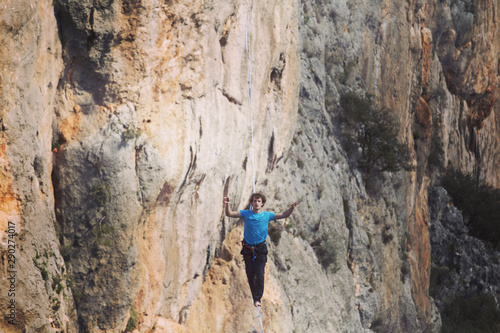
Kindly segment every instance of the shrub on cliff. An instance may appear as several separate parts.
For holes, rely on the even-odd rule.
[[[493,295],[487,294],[474,294],[467,296],[460,296],[447,300],[445,307],[441,313],[442,319],[442,333],[497,333],[500,329],[500,313]]]
[[[409,149],[399,141],[398,136],[399,124],[396,118],[390,110],[383,108],[376,108],[370,98],[362,97],[353,92],[349,92],[341,96],[340,103],[344,111],[340,118],[344,129],[343,134],[346,136],[347,144],[357,143],[352,147],[348,148],[347,150],[357,155],[358,166],[367,170],[367,173],[388,171],[393,172],[411,169]],[[358,153],[359,147],[361,151]]]
[[[470,234],[485,241],[500,249],[500,190],[486,184],[476,179],[470,174],[465,174],[460,171],[454,170],[450,170],[441,178],[441,184],[447,191],[456,207],[462,211],[467,225],[469,229]]]
[[[335,249],[335,244],[333,240],[326,236],[324,236],[316,240],[311,244],[311,246],[315,252],[319,262],[326,270],[330,266],[332,266],[335,272],[338,268],[337,255]]]

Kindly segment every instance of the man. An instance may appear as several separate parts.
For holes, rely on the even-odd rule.
[[[224,196],[225,212],[226,216],[234,218],[243,218],[244,222],[244,236],[241,253],[244,257],[246,272],[252,295],[255,307],[260,307],[264,288],[264,274],[268,251],[266,241],[268,230],[269,221],[274,220],[283,219],[289,217],[299,202],[294,202],[288,210],[280,214],[276,214],[271,212],[263,211],[262,208],[266,202],[266,197],[260,193],[254,193],[250,198],[251,210],[232,211],[229,206],[229,198]]]

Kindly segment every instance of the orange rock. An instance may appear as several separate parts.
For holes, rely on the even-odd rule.
[[[76,113],[71,115],[63,120],[59,125],[59,134],[62,140],[66,142],[70,141],[74,136],[78,133],[81,121],[81,111]],[[77,110],[82,110],[77,104],[74,109]]]
[[[430,75],[431,59],[432,37],[432,32],[428,28],[422,27],[421,29],[422,51],[422,87],[429,91],[430,83]],[[428,100],[427,94],[424,94],[424,99]]]
[[[431,128],[433,122],[432,119],[432,115],[429,107],[427,103],[423,97],[420,97],[415,108],[417,120],[419,124],[426,128]]]
[[[8,229],[14,228],[16,233],[19,233],[21,228],[21,214],[20,201],[17,195],[12,188],[12,175],[10,169],[10,162],[6,153],[6,144],[2,141],[0,144],[0,165],[2,166],[0,170],[0,241],[4,240],[4,235]],[[4,140],[0,137],[0,141]]]
[[[415,302],[417,313],[420,318],[430,318],[431,312],[431,307],[428,295],[428,291],[430,276],[431,252],[428,226],[427,201],[427,197],[421,190],[417,198],[417,208],[415,211],[414,221],[410,221],[409,227],[410,237],[410,244],[411,250],[409,254],[412,277],[412,295]]]

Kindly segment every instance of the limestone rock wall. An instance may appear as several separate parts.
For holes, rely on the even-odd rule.
[[[10,288],[8,239],[15,240],[16,296],[1,293],[2,304],[16,300],[16,325],[3,318],[10,311],[2,305],[0,327],[5,331],[121,332],[132,327],[140,332],[237,332],[251,329],[256,323],[239,251],[242,223],[223,216],[222,196],[229,195],[234,210],[244,208],[256,180],[256,189],[268,195],[267,209],[280,212],[295,200],[301,202],[284,227],[273,225],[263,302],[265,331],[286,332],[439,331],[439,312],[429,296],[430,252],[427,188],[449,166],[475,172],[489,183],[498,186],[498,156],[499,7],[494,0],[476,2],[461,0],[437,1],[271,1],[110,0],[100,1],[57,0],[52,2],[5,1],[0,8],[1,45],[0,118],[2,291]],[[399,138],[411,151],[414,169],[369,177],[355,167],[342,143],[340,97],[347,92],[372,95],[378,106],[390,109],[400,122]]]
[[[75,307],[66,280],[67,271],[64,260],[59,253],[59,243],[54,225],[55,218],[53,188],[51,177],[53,156],[51,150],[54,113],[56,92],[63,65],[56,21],[51,1],[27,2],[3,1],[0,8],[1,33],[0,42],[1,73],[0,88],[1,109],[0,114],[1,129],[0,136],[0,197],[1,281],[2,322],[0,326],[3,332],[21,332],[25,329],[36,331],[53,331],[73,326],[76,316]],[[11,315],[15,315],[14,324],[8,323]]]

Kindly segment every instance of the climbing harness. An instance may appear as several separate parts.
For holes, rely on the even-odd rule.
[[[256,182],[254,158],[254,133],[253,116],[252,93],[252,82],[251,69],[252,69],[250,41],[250,33],[249,29],[250,19],[250,13],[249,4],[248,0],[246,2],[247,11],[246,20],[246,50],[248,62],[247,78],[248,92],[248,97],[250,109],[250,135],[251,139],[250,146],[251,144],[249,157],[252,169],[252,185],[253,193],[256,193],[255,184]]]
[[[266,244],[266,241],[263,242],[255,245],[252,245],[248,244],[243,238],[242,243],[242,245],[247,248],[251,250],[252,250],[252,261],[255,266],[255,259],[257,258],[256,255],[255,251],[255,247],[260,246]]]
[[[264,331],[262,320],[261,308],[262,307],[258,306],[257,315],[255,316],[259,318],[259,324],[258,322],[251,330],[251,331],[249,332],[254,333],[254,329],[259,325],[260,322],[261,330],[262,328],[262,333],[266,333]]]

